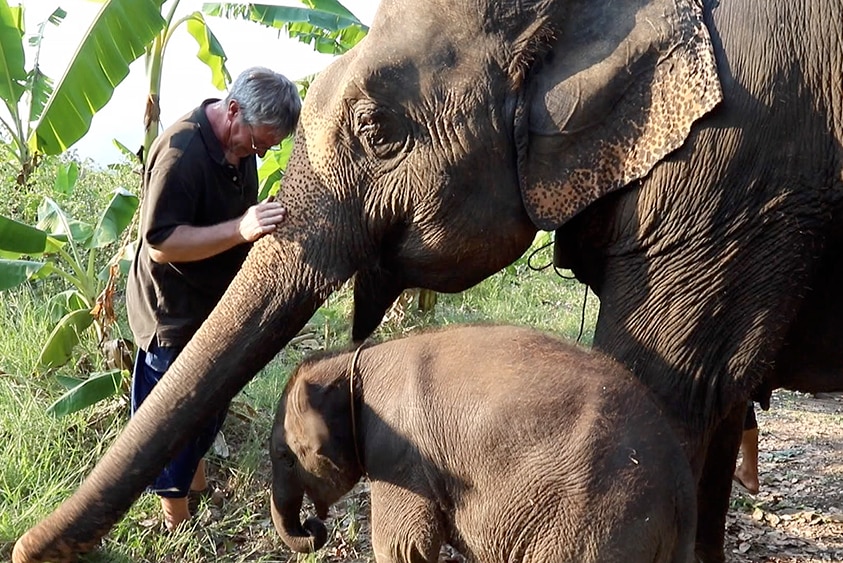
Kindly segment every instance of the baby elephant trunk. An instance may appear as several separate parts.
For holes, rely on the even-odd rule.
[[[271,499],[271,513],[274,526],[284,542],[291,550],[301,553],[311,553],[321,548],[327,542],[327,530],[322,521],[317,518],[311,517],[306,520],[302,526],[299,517],[303,499],[303,492],[293,492],[287,491],[280,493],[273,488]]]

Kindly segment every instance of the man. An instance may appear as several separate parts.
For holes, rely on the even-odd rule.
[[[744,423],[740,449],[742,456],[741,462],[733,474],[733,480],[741,486],[748,492],[754,495],[758,493],[760,486],[758,472],[758,447],[759,431],[753,401],[749,400]]]
[[[129,321],[138,349],[132,379],[132,409],[134,413],[210,313],[240,267],[253,241],[271,232],[284,220],[286,212],[277,201],[257,202],[258,189],[256,160],[294,131],[302,105],[294,84],[283,76],[263,67],[248,68],[235,80],[225,100],[210,99],[166,129],[152,145],[144,170],[144,198],[141,211],[141,239],[127,284],[127,305]],[[209,449],[227,413],[227,408],[208,421],[206,428],[185,446],[148,488],[160,496],[166,528],[171,530],[189,518],[188,492],[207,489],[202,458]]]

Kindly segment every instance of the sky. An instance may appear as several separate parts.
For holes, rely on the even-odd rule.
[[[333,57],[316,53],[312,47],[251,22],[207,17],[208,24],[228,56],[226,65],[233,78],[246,68],[259,65],[268,67],[294,80],[319,71],[330,63]],[[113,144],[113,138],[132,149],[141,147],[143,135],[143,115],[148,88],[143,56],[131,64],[129,75],[117,87],[111,100],[94,116],[90,131],[71,148],[82,158],[89,158],[102,165],[123,160],[122,154]],[[164,127],[195,107],[206,98],[226,95],[211,84],[211,70],[195,56],[199,47],[184,27],[180,26],[173,35],[165,51],[161,90],[161,120]],[[59,27],[48,25],[42,45],[40,59],[42,70],[56,82],[60,79],[78,45],[100,8],[100,3],[88,0],[23,0],[26,29],[30,34],[58,6],[68,13]],[[379,0],[339,0],[366,25],[371,23]],[[202,0],[180,0],[176,17],[201,10]],[[302,5],[295,0],[265,0],[267,4]],[[32,53],[28,53],[27,69],[31,68]],[[163,13],[169,9],[171,0],[165,3]]]

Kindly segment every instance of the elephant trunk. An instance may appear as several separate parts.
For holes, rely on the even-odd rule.
[[[300,523],[299,515],[303,499],[303,493],[300,488],[291,487],[289,483],[285,483],[285,491],[276,491],[274,486],[271,496],[271,514],[274,527],[286,545],[292,550],[299,553],[311,553],[321,548],[327,542],[327,530],[324,524],[320,519],[312,517],[305,520],[304,524]]]
[[[289,242],[294,237],[289,233],[279,233],[278,237],[265,237],[257,242],[221,301],[135,415],[76,492],[52,513],[18,540],[13,555],[13,563],[32,563],[46,561],[58,563],[76,560],[78,554],[92,549],[130,507],[144,489],[188,439],[203,425],[206,416],[225,407],[236,394],[302,327],[328,295],[351,275],[350,268],[332,268],[328,275],[314,265],[313,254],[321,241],[314,241],[313,245]]]

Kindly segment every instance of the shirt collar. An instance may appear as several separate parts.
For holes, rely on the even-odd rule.
[[[222,144],[215,134],[206,113],[206,107],[211,104],[220,101],[218,98],[210,98],[203,101],[198,108],[194,109],[193,119],[198,125],[201,136],[211,158],[216,162],[224,166],[229,164],[225,157],[224,149]]]

